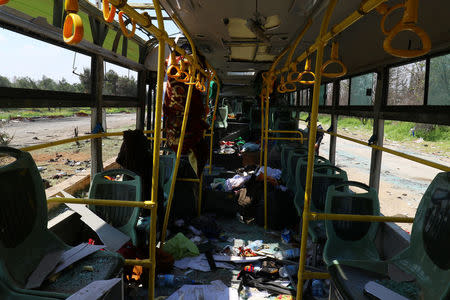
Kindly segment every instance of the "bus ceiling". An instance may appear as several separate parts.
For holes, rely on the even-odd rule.
[[[324,10],[328,2],[314,0],[302,1],[298,0],[280,1],[263,0],[243,1],[239,0],[217,1],[190,0],[192,1],[162,0],[161,4],[169,15],[176,15],[188,30],[199,50],[215,68],[224,85],[252,84],[256,76],[248,74],[264,70],[268,70],[274,59],[280,52],[291,44],[310,19],[312,23],[294,52],[294,59],[314,43],[319,32]],[[372,70],[381,61],[387,65],[405,60],[386,53],[382,46],[385,36],[380,28],[381,15],[373,9],[368,15],[357,21],[357,26],[351,26],[333,39],[339,42],[341,59],[348,68],[350,75]],[[433,53],[448,49],[450,40],[450,24],[447,20],[447,13],[450,9],[450,1],[419,1],[418,19],[417,25],[427,33],[431,41]],[[329,31],[362,5],[360,0],[339,1],[331,18]],[[423,43],[415,33],[404,31],[393,40],[393,46],[404,49],[420,49]],[[396,9],[386,20],[386,28],[391,29],[403,16],[403,9]],[[330,54],[331,41],[325,49],[326,56]],[[388,5],[399,4],[393,1],[387,1]],[[284,57],[277,67],[283,67]],[[314,66],[314,55],[310,56]]]

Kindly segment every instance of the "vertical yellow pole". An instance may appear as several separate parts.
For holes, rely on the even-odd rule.
[[[261,113],[261,129],[260,148],[260,160],[259,164],[260,168],[262,166],[263,154],[263,149],[264,141],[263,143],[264,137],[264,124],[265,126],[264,117],[264,98],[267,96],[265,95],[261,95],[261,109],[260,107]]]
[[[268,213],[267,190],[267,171],[268,149],[268,141],[269,109],[269,104],[270,100],[269,97],[270,89],[272,88],[273,82],[274,79],[272,78],[273,74],[269,72],[268,78],[269,76],[266,92],[266,96],[264,97],[266,102],[265,111],[265,122],[264,131],[265,135],[264,140],[264,192],[264,222],[265,226],[264,226],[267,231],[268,228]]]
[[[315,67],[315,79],[313,91],[313,96],[308,145],[308,160],[306,180],[305,194],[302,223],[302,233],[300,252],[297,292],[296,299],[301,300],[303,295],[303,288],[304,274],[307,248],[306,250],[310,212],[310,205],[312,189],[313,172],[315,151],[314,148],[316,138],[318,109],[321,80],[321,70],[323,59],[323,52],[325,44],[322,40],[323,35],[325,34],[328,27],[331,16],[337,2],[337,0],[330,0],[326,13],[322,21],[320,33],[317,39],[319,45],[317,49]]]
[[[201,212],[202,198],[202,191],[203,177],[203,173],[202,173],[198,176],[200,177],[199,186],[198,203],[198,211],[197,213],[199,217],[201,216]]]
[[[169,193],[167,206],[166,208],[164,220],[163,227],[162,231],[161,244],[164,244],[166,236],[167,229],[174,192],[180,160],[183,146],[185,133],[186,129],[191,100],[192,95],[194,86],[195,74],[195,68],[191,67],[192,70],[190,78],[190,83],[186,99],[182,125],[178,145],[176,159]]]
[[[209,168],[209,174],[213,173],[212,172],[212,162],[213,146],[214,126],[216,115],[218,103],[219,96],[221,85],[220,87],[220,83],[217,77],[215,77],[216,79],[217,89],[213,114],[211,124],[210,146]]]
[[[151,196],[151,201],[156,204],[158,200],[159,159],[160,153],[161,131],[161,110],[163,95],[163,87],[165,72],[165,41],[161,37],[159,40],[158,53],[158,69],[157,78],[156,97],[155,118],[154,133],[153,156],[152,185]],[[155,257],[156,245],[156,208],[152,210],[151,218],[149,248],[149,258],[151,262],[149,273],[149,282],[148,299],[150,300],[154,299],[155,283],[155,275],[156,261]],[[164,30],[164,23],[159,0],[154,0],[153,3],[155,7],[155,11],[157,16],[158,24],[159,29]]]

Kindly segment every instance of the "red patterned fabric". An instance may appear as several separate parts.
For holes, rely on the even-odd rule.
[[[193,90],[185,135],[183,145],[182,154],[187,154],[191,149],[197,160],[197,174],[201,174],[206,163],[208,151],[207,144],[203,139],[203,131],[210,126],[204,121],[205,111],[201,92],[194,87]],[[165,131],[168,145],[176,152],[178,147],[187,95],[189,86],[172,78],[168,78],[164,100],[164,104],[163,109],[165,121]],[[181,57],[177,57],[177,64],[179,64]],[[167,66],[168,60],[165,61]],[[185,66],[188,67],[188,62]]]

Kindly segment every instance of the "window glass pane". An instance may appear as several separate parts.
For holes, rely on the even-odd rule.
[[[348,105],[349,89],[349,79],[345,79],[340,81],[340,90],[339,101],[339,105]]]
[[[300,91],[300,105],[303,106],[307,106],[308,104],[308,89],[304,89]]]
[[[320,87],[319,100],[319,105],[324,105],[326,100],[327,95],[326,94],[326,85],[322,84]]]
[[[90,67],[91,61],[90,57],[35,39],[7,30],[0,30],[0,41],[4,43],[5,47],[0,47],[1,66],[0,71],[0,86],[6,87],[47,90],[73,92],[86,93],[90,93]]]
[[[137,97],[137,72],[128,69],[109,63],[105,62],[105,73],[104,82],[103,95],[124,96],[130,96]]]
[[[332,105],[332,97],[333,89],[333,85],[334,84],[330,83],[328,84],[327,85],[326,92],[326,96],[325,105],[330,106]]]
[[[425,81],[425,60],[389,69],[389,84],[387,104],[390,105],[423,105]]]
[[[376,82],[376,73],[370,73],[359,76],[351,78],[350,97],[350,105],[373,105],[374,101],[374,94]]]
[[[428,96],[428,105],[450,105],[450,54],[445,55],[437,57],[430,59],[430,68]]]

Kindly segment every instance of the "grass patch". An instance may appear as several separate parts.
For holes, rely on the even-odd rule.
[[[59,116],[68,117],[73,116],[77,113],[91,114],[91,110],[88,106],[84,108],[43,108],[21,109],[4,109],[0,110],[0,119],[8,120],[19,117],[28,118],[44,117]],[[106,114],[119,113],[135,113],[137,108],[106,108]]]

